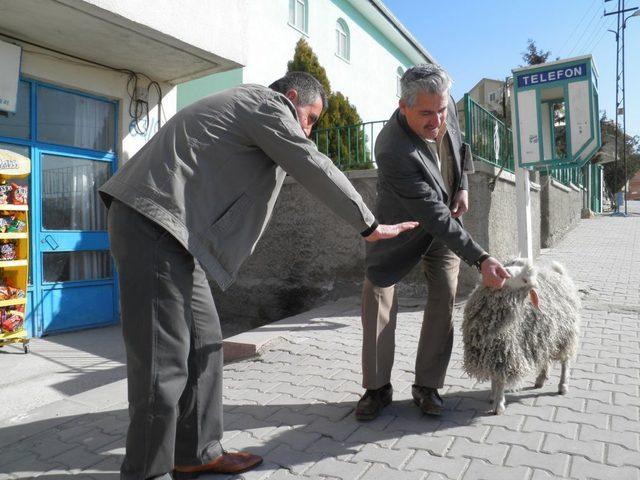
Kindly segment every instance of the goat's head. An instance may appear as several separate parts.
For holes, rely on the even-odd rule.
[[[526,259],[520,258],[516,258],[505,263],[505,268],[512,277],[505,281],[503,288],[515,290],[526,290],[533,305],[539,309],[539,299],[536,291],[537,285],[537,269]]]

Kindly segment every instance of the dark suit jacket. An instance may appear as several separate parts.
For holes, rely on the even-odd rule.
[[[435,239],[443,243],[470,265],[474,264],[484,252],[464,228],[461,219],[453,219],[449,207],[452,199],[460,189],[467,189],[466,172],[474,172],[469,145],[462,143],[454,102],[450,99],[447,117],[447,126],[454,158],[454,188],[449,199],[438,165],[424,141],[411,130],[402,114],[397,109],[380,133],[375,143],[375,155],[378,168],[378,194],[375,212],[377,220],[384,224],[394,224],[402,221],[413,220],[420,222],[420,227],[402,234],[397,238],[367,245],[365,264],[367,277],[375,285],[385,287],[397,283],[417,264]]]

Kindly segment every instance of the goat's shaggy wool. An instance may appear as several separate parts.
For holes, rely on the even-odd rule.
[[[566,361],[575,355],[579,339],[580,301],[577,289],[563,267],[556,263],[549,267],[533,267],[519,258],[504,264],[514,277],[498,290],[478,285],[466,303],[462,328],[464,345],[464,369],[471,376],[481,381],[498,379],[510,386],[515,386],[526,374],[537,373],[546,368],[551,361]],[[531,293],[532,287],[537,291],[539,309],[534,306],[534,298]]]

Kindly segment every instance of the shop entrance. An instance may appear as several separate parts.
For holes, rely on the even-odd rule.
[[[31,247],[31,264],[27,324],[31,335],[40,336],[52,333],[116,323],[118,318],[115,273],[109,253],[106,226],[106,210],[98,197],[98,189],[111,175],[117,163],[116,150],[116,126],[117,110],[115,102],[29,80],[22,80],[20,84],[18,112],[0,118],[0,148],[12,150],[32,158],[32,173],[29,179]]]

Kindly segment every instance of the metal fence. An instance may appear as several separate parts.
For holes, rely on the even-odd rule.
[[[465,112],[465,141],[470,144],[475,159],[483,161],[499,167],[503,166],[506,171],[514,172],[514,162],[512,132],[500,119],[474,101],[468,93],[464,95]]]
[[[474,158],[500,167],[504,164],[506,171],[514,172],[515,163],[514,163],[512,131],[497,117],[474,101],[469,94],[465,94],[464,100],[465,106],[465,140],[471,145]],[[541,173],[550,175],[558,181],[566,185],[573,184],[579,187],[584,187],[584,177],[582,167],[562,168],[543,170]]]
[[[376,137],[387,121],[375,121],[312,131],[311,138],[316,144],[320,152],[330,157],[337,166],[342,170],[368,169],[375,168],[375,155],[374,146]]]
[[[584,187],[584,180],[583,167],[575,167],[573,168],[549,169],[549,174],[555,179],[563,184],[568,186],[568,185],[572,184],[579,187]]]

